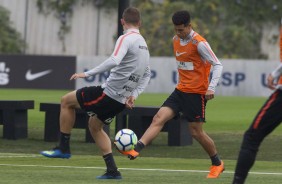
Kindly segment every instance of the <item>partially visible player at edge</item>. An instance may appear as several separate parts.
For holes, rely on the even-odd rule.
[[[280,62],[282,62],[282,18],[281,18],[280,33]],[[281,75],[278,81],[278,84],[282,85],[282,77]]]
[[[273,82],[278,80],[278,78],[282,76],[282,63],[267,77],[267,84],[270,89],[276,89],[270,96],[268,99],[258,112],[248,130],[245,132],[241,146],[234,175],[233,184],[244,184],[247,177],[249,171],[254,164],[259,147],[266,136],[270,134],[282,121],[282,115],[281,111],[282,103],[282,85],[277,85]]]
[[[172,20],[176,34],[173,39],[174,52],[178,69],[179,77],[179,81],[174,91],[167,99],[154,117],[150,126],[138,142],[134,150],[122,153],[129,156],[130,159],[134,159],[138,156],[140,151],[154,139],[155,139],[167,121],[179,115],[180,111],[189,123],[189,130],[194,139],[198,141],[209,156],[212,164],[207,178],[218,178],[224,169],[224,163],[219,157],[214,142],[206,133],[203,129],[203,125],[205,121],[205,109],[207,100],[210,100],[214,98],[215,88],[217,85],[221,75],[223,66],[214,53],[205,39],[192,29],[190,21],[190,15],[188,11],[178,11],[172,16]],[[210,82],[209,81],[211,66],[213,66],[213,73]]]
[[[141,24],[141,19],[139,10],[133,7],[130,7],[124,10],[121,22],[124,30],[124,34],[120,36],[116,42],[114,50],[111,56],[100,65],[86,72],[74,74],[71,76],[70,80],[87,77],[110,70],[110,74],[105,83],[101,86],[97,86],[85,87],[69,93],[62,97],[61,102],[60,125],[60,141],[59,146],[50,151],[42,151],[41,154],[50,158],[71,158],[70,147],[70,138],[71,132],[75,119],[75,108],[80,108],[86,111],[90,117],[88,123],[91,134],[102,154],[107,168],[105,174],[96,178],[99,179],[121,179],[122,177],[115,163],[112,152],[111,141],[107,134],[103,131],[103,126],[110,124],[114,116],[120,112],[125,108],[132,108],[135,100],[145,88],[150,80],[149,53],[146,42],[139,32],[139,28]]]
[[[276,89],[261,108],[257,114],[251,125],[244,135],[236,166],[233,180],[233,184],[244,184],[250,169],[251,169],[255,162],[256,156],[260,145],[266,136],[270,134],[282,121],[282,115],[281,111],[282,103],[282,63],[271,73],[270,73],[267,79],[267,86],[271,89]],[[282,62],[282,20],[281,18],[280,39],[280,61]],[[276,85],[274,81],[278,81]]]

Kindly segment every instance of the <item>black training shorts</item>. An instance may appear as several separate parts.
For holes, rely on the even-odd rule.
[[[179,116],[179,114],[182,114],[182,118],[183,117],[189,121],[187,122],[205,122],[205,110],[206,104],[205,95],[192,93],[186,93],[182,92],[177,89],[175,89],[162,105],[163,106],[169,107],[175,112],[176,116]]]
[[[99,86],[92,86],[90,87],[85,87],[77,90],[76,95],[76,96],[81,108],[85,111],[86,111],[89,116],[92,116],[97,115],[98,118],[106,124],[110,124],[115,115],[116,115],[120,112],[125,108],[125,104],[123,104],[109,97],[104,93],[103,92],[104,89]]]

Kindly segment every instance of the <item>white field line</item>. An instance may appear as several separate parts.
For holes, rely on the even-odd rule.
[[[9,164],[0,164],[0,166],[18,167],[35,167],[52,168],[63,168],[80,169],[100,169],[104,170],[106,168],[104,167],[91,167],[73,166],[56,166],[38,165],[27,165]],[[119,168],[119,170],[124,170],[141,171],[151,171],[168,172],[182,172],[199,173],[207,173],[210,171],[196,170],[180,170],[162,169],[151,169],[133,168]],[[249,172],[249,174],[262,175],[282,175],[282,173],[261,172]],[[234,174],[234,172],[232,171],[224,171],[224,173],[230,174]]]
[[[0,158],[19,158],[24,157],[22,158],[27,157],[27,158],[30,157],[41,157],[41,155],[37,154],[23,154],[9,153],[0,153]]]
[[[1,153],[0,151],[0,156],[13,155],[20,155],[23,156],[21,155],[27,156],[31,156],[36,155],[38,154],[32,154],[18,153]]]
[[[0,155],[0,158],[24,158],[37,157],[42,157],[39,155],[32,155],[34,156],[29,155],[23,156],[25,155],[8,155],[4,156]]]
[[[1,164],[0,162],[0,166],[20,167],[34,167],[53,168],[64,168],[83,169],[100,169],[104,170],[106,168],[104,167],[92,167],[74,166],[57,166],[39,165],[28,165],[10,164]],[[143,171],[150,171],[169,172],[181,172],[200,173],[207,173],[210,171],[198,170],[180,170],[164,169],[150,168],[152,169],[134,168],[118,168],[121,170]],[[41,155],[35,154],[23,154],[5,153],[0,153],[0,158],[11,158],[16,157],[14,158],[23,157],[41,157]],[[282,173],[266,172],[249,172],[249,174],[262,175],[282,175]],[[234,174],[234,171],[223,171],[225,172],[223,173]]]

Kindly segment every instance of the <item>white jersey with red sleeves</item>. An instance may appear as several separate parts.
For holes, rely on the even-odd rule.
[[[140,33],[138,29],[127,29],[124,34],[119,37],[116,43],[114,51],[110,57],[98,66],[84,73],[88,76],[93,75],[110,70],[110,74],[106,81],[102,86],[104,89],[104,93],[110,97],[122,103],[125,103],[127,97],[132,96],[137,97],[144,90],[148,83],[150,79],[150,75],[149,58],[150,57],[148,48],[145,40]]]

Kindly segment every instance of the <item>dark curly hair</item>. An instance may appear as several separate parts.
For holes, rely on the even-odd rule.
[[[180,25],[184,24],[184,26],[187,26],[190,22],[190,18],[191,20],[189,12],[185,10],[181,10],[183,11],[178,11],[174,13],[172,17],[172,21],[174,25]]]

